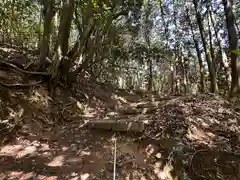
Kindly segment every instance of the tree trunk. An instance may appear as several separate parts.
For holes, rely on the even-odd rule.
[[[61,15],[59,28],[58,32],[58,36],[55,47],[53,61],[52,66],[50,70],[51,75],[51,79],[55,79],[56,78],[60,75],[62,79],[63,78],[65,77],[65,76],[68,72],[68,65],[66,68],[65,64],[68,64],[67,51],[68,53],[68,41],[71,27],[71,23],[73,15],[73,6],[74,0],[65,0],[63,4]],[[62,68],[60,69],[60,65],[61,65]],[[58,71],[60,70],[60,74]]]
[[[42,5],[40,5],[40,9],[39,22],[39,28],[38,32],[39,30],[38,35],[38,41],[36,47],[38,49],[42,48],[41,47],[41,40],[42,42],[41,35],[41,27],[43,15]]]
[[[189,24],[191,31],[195,47],[197,54],[199,64],[200,80],[200,92],[202,92],[203,94],[205,85],[204,75],[205,74],[204,72],[204,68],[203,61],[202,59],[200,50],[199,45],[194,33],[193,26],[189,15],[189,11],[190,10],[186,9],[187,15],[188,24]]]
[[[233,51],[239,50],[238,43],[238,37],[236,24],[234,15],[232,11],[232,1],[230,0],[223,0],[224,10],[226,18],[227,29],[228,29],[229,46],[231,61],[232,78],[231,85],[230,96],[235,96],[239,94],[240,94],[240,58],[238,53],[237,53]]]
[[[10,42],[12,47],[14,43],[15,42],[13,42],[15,38],[15,36],[14,32],[15,32],[14,22],[15,10],[14,12],[15,6],[15,0],[12,0],[11,5],[11,11],[10,26],[9,30],[10,34]],[[18,43],[20,43],[19,41]]]
[[[181,63],[182,71],[183,81],[184,95],[186,95],[188,90],[187,87],[187,72],[185,59],[183,53],[181,49]]]
[[[212,13],[213,9],[212,10],[212,5],[210,2],[210,6],[209,13],[211,21],[214,31],[215,37],[217,41],[217,44],[219,48],[219,51],[221,55],[222,61],[222,65],[223,63],[226,79],[227,85],[227,89],[228,93],[230,91],[231,81],[231,76],[230,69],[228,61],[228,58],[224,50],[223,49],[222,43],[223,45],[224,43],[224,41],[220,35],[217,31],[215,25],[216,24],[214,14]]]
[[[50,41],[51,39],[50,46],[50,52],[54,52],[56,47],[55,48],[56,44],[57,40],[58,42],[58,32],[59,28],[58,30],[59,26],[59,12],[56,12],[56,13],[53,19],[52,28],[52,32],[51,37]]]
[[[51,79],[52,82],[54,82],[58,79],[65,77],[66,74],[64,73],[67,73],[64,65],[68,60],[66,57],[68,49],[68,40],[70,32],[72,16],[73,16],[73,1],[75,0],[65,0],[63,4],[58,33],[58,36],[55,47],[53,59],[53,62],[50,69]],[[63,69],[60,69],[60,65],[62,64]]]
[[[212,60],[211,55],[208,49],[206,40],[204,34],[204,30],[203,26],[200,12],[197,10],[198,4],[197,6],[198,2],[197,0],[193,0],[193,2],[195,10],[197,22],[199,29],[203,45],[208,66],[209,73],[211,86],[210,91],[210,92],[214,93],[218,92],[217,80],[216,75],[216,71]]]
[[[69,59],[67,67],[69,69],[73,63],[75,63],[79,57],[84,56],[84,52],[85,52],[87,47],[88,41],[94,30],[94,22],[92,18],[91,20],[90,18],[89,23],[83,33],[75,43],[73,47],[69,52],[68,55],[68,59]],[[82,67],[87,63],[86,58],[82,63],[82,65],[77,67],[76,68],[75,72],[79,72]]]
[[[40,64],[44,64],[47,56],[49,55],[49,47],[50,39],[51,29],[51,25],[52,19],[54,15],[54,0],[46,0],[48,1],[44,2],[43,12],[44,22],[44,29],[43,36],[40,49]]]
[[[63,78],[67,84],[67,75],[69,71],[70,65],[71,60],[67,57],[68,53],[69,43],[69,39],[72,21],[73,20],[74,6],[74,0],[64,0],[63,5],[63,6],[60,18],[59,33],[58,37],[59,43],[59,45],[61,49],[62,54],[62,58],[60,63],[61,67],[60,70],[61,78]]]
[[[174,67],[172,62],[170,62],[171,76],[171,92],[172,94],[176,94],[176,71],[175,67]]]
[[[87,66],[88,62],[86,59],[86,54],[85,54],[88,42],[89,39],[94,29],[94,24],[92,19],[88,20],[90,21],[87,27],[83,32],[83,33],[80,38],[76,41],[72,49],[69,51],[68,56],[69,61],[66,61],[64,65],[65,71],[67,71],[67,73],[75,62],[78,66],[68,73],[67,78],[68,84],[70,87],[72,83],[76,81],[77,75],[77,73],[81,72],[83,68]],[[76,62],[80,57],[84,57],[82,59],[81,66],[79,63],[81,62]]]
[[[212,62],[213,65],[216,72],[215,55],[213,45],[213,40],[211,28],[211,25],[209,11],[209,7],[208,10],[208,14],[207,18],[208,30],[209,38],[210,50]]]
[[[59,29],[59,42],[61,49],[63,58],[64,56],[65,58],[68,52],[69,40],[71,25],[73,17],[74,7],[74,0],[64,0],[61,15]]]
[[[162,1],[159,1],[160,5],[161,17],[164,29],[165,39],[166,41],[165,46],[164,46],[166,51],[169,50],[170,47],[169,42],[169,36],[168,23],[165,22],[164,10],[164,6]],[[175,67],[173,63],[173,59],[171,59],[170,66],[169,66],[171,73],[171,93],[174,94],[175,94],[175,78],[176,74]]]
[[[153,82],[153,78],[152,65],[152,60],[150,56],[150,53],[148,53],[148,57],[149,71],[148,86],[148,90],[151,91],[152,91]]]

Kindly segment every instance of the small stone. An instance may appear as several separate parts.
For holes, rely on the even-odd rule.
[[[62,147],[62,151],[67,151],[68,149],[68,147]]]
[[[75,176],[79,175],[75,172],[71,173],[71,176]]]
[[[156,158],[161,159],[162,155],[161,153],[157,153],[156,156]]]

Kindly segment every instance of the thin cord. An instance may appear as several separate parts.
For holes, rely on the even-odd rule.
[[[113,180],[116,180],[116,148],[117,150],[116,146],[117,148],[116,143],[116,138],[113,140],[115,141],[114,150],[114,163],[113,172],[114,170],[113,175]]]

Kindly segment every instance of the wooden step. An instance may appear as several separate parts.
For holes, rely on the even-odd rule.
[[[126,119],[117,120],[113,120],[109,119],[110,120],[105,120],[91,121],[87,123],[87,127],[93,129],[99,129],[112,131],[117,132],[143,132],[144,130],[144,123],[142,122],[126,120]]]

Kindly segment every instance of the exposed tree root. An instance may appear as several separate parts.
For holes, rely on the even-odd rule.
[[[10,63],[0,60],[0,64],[4,64],[22,73],[34,75],[38,75],[49,76],[49,73],[47,72],[40,72],[30,71],[24,70],[11,63]]]
[[[206,178],[206,177],[202,175],[197,173],[195,169],[193,167],[193,160],[196,155],[201,152],[208,152],[208,150],[206,149],[202,149],[197,151],[191,156],[190,162],[190,166],[192,170],[193,173],[197,176],[201,178],[207,179]]]
[[[42,80],[32,83],[24,84],[18,83],[12,84],[8,84],[0,81],[0,83],[2,86],[9,87],[27,87],[34,86],[38,84],[42,84],[40,83],[44,82],[44,80]]]

